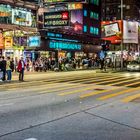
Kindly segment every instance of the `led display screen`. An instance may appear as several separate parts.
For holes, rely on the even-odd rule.
[[[49,43],[49,47],[53,49],[58,49],[71,50],[81,50],[82,47],[81,44],[73,43],[64,42],[58,41],[50,41]]]
[[[14,8],[16,9],[12,9],[12,23],[15,24],[25,26],[32,26],[32,15],[30,11],[27,11],[22,9]]]
[[[31,47],[40,47],[40,36],[30,36],[28,39],[28,46]]]
[[[64,26],[65,31],[66,30],[70,32],[75,32],[77,34],[82,34],[83,32],[83,11],[81,10],[72,10],[70,16],[71,14],[70,19],[70,26],[65,28]]]
[[[44,27],[57,26],[68,26],[69,24],[69,12],[67,11],[61,11],[59,12],[54,12],[44,13]]]

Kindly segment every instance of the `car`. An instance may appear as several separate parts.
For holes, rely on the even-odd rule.
[[[138,61],[133,61],[129,62],[129,64],[127,66],[127,70],[130,71],[140,71],[140,62]]]

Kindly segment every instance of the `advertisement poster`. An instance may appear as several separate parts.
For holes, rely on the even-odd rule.
[[[83,29],[83,14],[82,10],[72,10],[71,13],[71,18],[70,27],[71,25],[70,30],[73,31],[71,32],[82,33]]]
[[[40,41],[40,36],[30,36],[28,39],[28,46],[31,47],[40,47],[40,43],[41,39]]]
[[[32,15],[30,11],[23,10],[16,8],[17,9],[12,9],[12,23],[17,25],[28,26],[32,26],[32,16],[30,15]]]
[[[134,43],[138,44],[138,22],[132,21],[125,21],[124,19],[123,24],[124,26],[123,31],[124,29],[123,38],[123,43]]]
[[[117,44],[121,42],[123,27],[122,23],[123,24],[121,20],[116,20],[118,21],[105,21],[101,22],[101,29],[102,35],[102,39],[105,40],[111,41],[112,44]]]
[[[68,26],[69,24],[69,12],[67,11],[62,11],[58,12],[54,12],[44,13],[44,27],[49,27],[52,26],[50,27],[64,26]]]
[[[13,41],[12,37],[5,37],[5,43],[4,41],[5,49],[11,49],[13,45]]]

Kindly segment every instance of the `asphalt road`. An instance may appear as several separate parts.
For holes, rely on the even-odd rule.
[[[140,73],[95,73],[95,71],[73,71],[75,72],[47,73],[36,73],[26,74],[25,78],[25,82],[17,82],[17,75],[13,76],[14,81],[10,83],[0,83],[0,140],[140,140],[140,106],[139,102],[140,92]]]

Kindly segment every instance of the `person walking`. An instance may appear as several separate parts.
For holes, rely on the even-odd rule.
[[[2,80],[5,81],[6,79],[6,61],[4,57],[5,56],[2,56],[1,67],[2,67],[1,71],[3,72],[3,76]]]
[[[12,70],[11,63],[13,62],[10,61],[10,57],[7,57],[6,68],[7,78],[7,82],[10,82],[12,78]]]
[[[19,75],[19,81],[24,81],[24,74],[25,66],[26,66],[24,61],[23,58],[24,57],[21,57],[20,62],[19,60],[17,71],[18,69]]]

